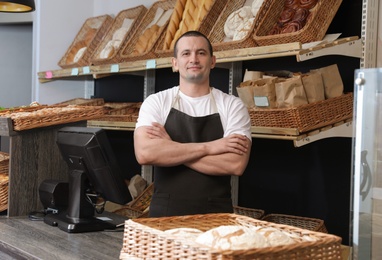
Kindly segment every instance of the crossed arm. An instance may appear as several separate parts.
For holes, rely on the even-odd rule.
[[[238,176],[242,175],[247,165],[249,158],[251,146],[250,140],[245,136],[237,134],[233,134],[213,141],[200,143],[181,143],[172,141],[163,126],[154,122],[152,126],[142,126],[136,129],[134,133],[134,145],[135,153],[138,163],[143,165],[174,166],[183,164],[199,172],[210,175],[234,175]]]

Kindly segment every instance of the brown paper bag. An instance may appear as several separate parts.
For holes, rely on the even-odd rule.
[[[236,89],[239,97],[243,102],[247,108],[251,108],[255,106],[253,96],[253,90],[252,81],[247,81],[240,83],[240,84]]]
[[[276,78],[268,78],[264,79],[260,79],[255,81],[253,81],[253,87],[254,99],[255,107],[262,108],[276,108],[276,101],[275,82]]]
[[[252,81],[262,78],[263,74],[263,72],[259,71],[250,71],[247,69],[246,68],[243,80],[243,82],[251,80]]]
[[[277,105],[278,108],[286,108],[300,106],[308,103],[303,85],[300,75],[296,77],[288,78],[284,79],[280,78],[276,81],[275,86]]]
[[[342,80],[337,64],[335,64],[315,70],[311,70],[314,71],[318,71],[321,73],[324,85],[325,97],[327,99],[340,96],[343,94],[343,90],[344,88]]]
[[[324,86],[322,76],[317,70],[317,72],[307,73],[302,75],[302,80],[308,102],[308,103],[312,103],[326,99],[325,98]]]

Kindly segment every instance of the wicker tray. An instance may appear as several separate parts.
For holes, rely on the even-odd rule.
[[[0,150],[0,174],[8,174],[9,172],[9,154],[4,152],[1,152]]]
[[[196,30],[202,33],[207,36],[209,35],[211,31],[217,20],[223,11],[227,3],[230,2],[229,0],[212,0],[213,2],[206,16],[205,16],[200,24],[199,28],[196,28]],[[160,41],[156,47],[155,52],[156,56],[160,58],[173,56],[173,48],[167,48],[164,46],[165,34],[167,33],[164,33],[164,37],[161,37]]]
[[[2,173],[0,173],[0,211],[3,211],[7,209],[8,207],[8,190],[9,178],[8,174]]]
[[[104,105],[104,99],[102,98],[84,99],[86,98],[76,98],[74,99],[73,99],[62,102],[55,104],[56,105],[72,105],[89,106],[100,106]]]
[[[25,111],[8,111],[8,113],[0,113],[0,118],[11,118],[13,127],[13,130],[18,131],[61,124],[81,121],[88,120],[102,116],[105,112],[104,106],[82,106],[70,105],[68,106],[40,106],[33,109],[30,108]]]
[[[328,233],[328,232],[325,225],[323,220],[314,218],[311,218],[296,216],[280,214],[268,214],[263,217],[262,220],[275,223],[288,225],[297,227],[313,231]]]
[[[93,53],[112,24],[113,20],[112,16],[106,15],[101,16],[88,18],[83,25],[77,34],[75,38],[69,47],[64,55],[58,63],[61,68],[70,68],[77,67],[86,66],[90,65],[90,59]],[[73,62],[73,58],[82,47],[86,47],[86,49],[81,56],[77,62]]]
[[[264,210],[259,209],[255,209],[238,206],[233,206],[234,212],[236,214],[242,215],[254,218],[255,219],[261,219],[264,215],[265,214]]]
[[[120,51],[118,57],[118,62],[124,62],[142,60],[149,59],[153,59],[157,57],[155,51],[158,45],[162,40],[165,35],[165,31],[169,22],[169,18],[164,25],[160,27],[156,37],[154,40],[144,53],[137,55],[133,53],[136,43],[147,27],[152,22],[155,17],[156,11],[160,8],[166,11],[175,7],[176,0],[164,0],[155,2],[148,10],[141,22],[137,28],[134,34],[130,39],[130,40],[125,42]]]
[[[125,226],[122,251],[121,249],[120,259],[135,259],[133,257],[140,259],[218,259],[222,260],[229,259],[239,259],[243,260],[252,259],[341,259],[341,238],[336,236],[285,225],[258,220],[246,216],[242,216],[235,214],[205,214],[203,215],[194,215],[175,217],[151,218],[140,218],[126,221]],[[289,245],[260,248],[255,248],[247,250],[228,250],[224,251],[214,250],[205,246],[200,245],[188,239],[181,239],[170,235],[161,231],[176,228],[197,228],[203,232],[222,225],[235,225],[265,227],[273,227],[288,233],[294,234],[299,237],[308,236],[314,240],[309,241],[303,240]]]
[[[295,42],[305,43],[318,41],[323,39],[330,25],[342,2],[342,0],[318,0],[317,4],[311,11],[311,17],[309,17],[305,25],[298,31],[291,33],[268,35],[275,25],[284,7],[285,0],[266,0],[270,5],[266,14],[262,19],[253,34],[253,39],[257,45],[262,46]]]
[[[104,121],[125,122],[136,122],[141,104],[141,102],[137,102],[139,103],[107,103],[103,106],[105,107],[107,112],[106,111],[105,115],[96,119],[98,121]]]
[[[250,108],[249,110],[252,126],[261,127],[295,128],[301,133],[339,122],[346,119],[352,118],[353,112],[353,93],[348,93],[341,96],[291,108],[275,109],[268,109]]]
[[[147,11],[147,7],[140,5],[135,7],[124,10],[118,13],[114,20],[112,25],[107,32],[102,41],[98,46],[90,59],[92,65],[112,64],[118,62],[118,53],[123,45],[124,42],[130,39],[134,34],[139,25]],[[115,49],[113,54],[108,58],[101,59],[100,55],[102,51],[113,37],[114,33],[121,28],[123,24],[125,19],[129,19],[134,20],[131,25],[129,29],[124,36],[119,48]]]

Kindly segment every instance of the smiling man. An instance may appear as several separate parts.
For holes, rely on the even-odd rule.
[[[134,135],[134,147],[137,160],[141,165],[154,165],[154,192],[150,207],[150,217],[156,217],[214,213],[222,213],[233,212],[231,193],[230,177],[242,175],[247,165],[251,148],[250,119],[247,109],[239,98],[225,93],[210,86],[210,71],[216,66],[216,58],[213,54],[212,45],[206,36],[197,31],[189,31],[182,35],[177,41],[174,48],[174,56],[172,60],[173,70],[179,72],[179,85],[151,95],[145,99],[141,107]]]

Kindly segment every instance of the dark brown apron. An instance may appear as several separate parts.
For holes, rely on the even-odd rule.
[[[231,191],[230,176],[214,176],[203,174],[183,165],[172,167],[154,167],[154,192],[150,208],[150,217],[174,216],[198,214],[217,213],[229,213],[233,212],[231,196]],[[172,140],[183,143],[196,142],[194,143],[212,141],[223,137],[223,128],[221,122],[219,113],[215,113],[207,116],[199,117],[192,117],[172,107],[165,123],[165,128]]]

